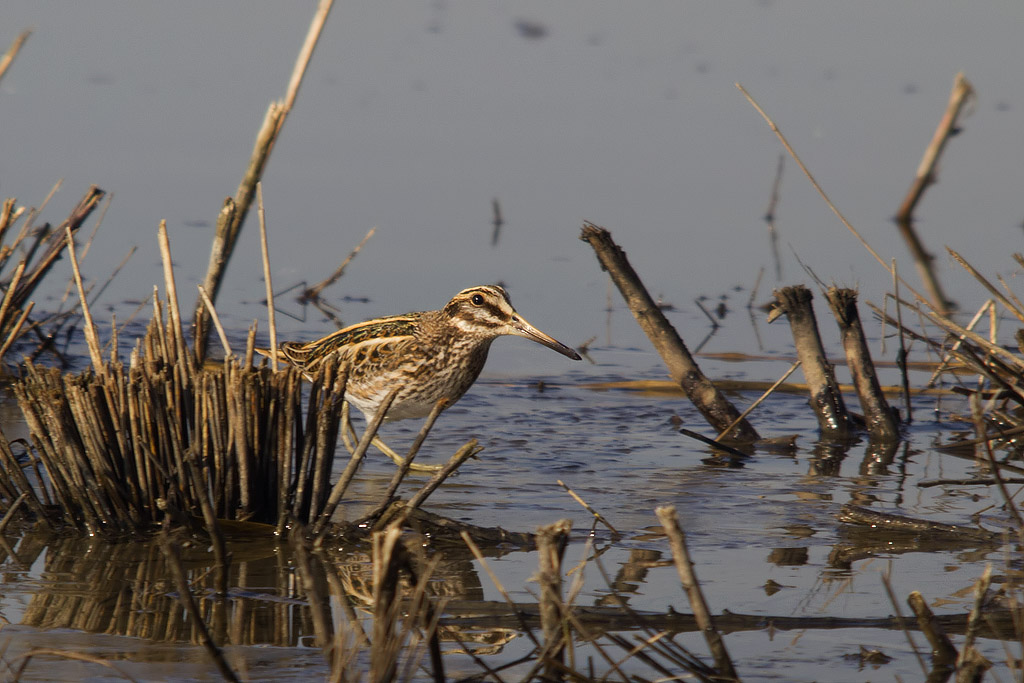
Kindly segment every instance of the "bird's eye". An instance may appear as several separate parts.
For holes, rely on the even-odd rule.
[[[480,294],[476,294],[472,296],[471,301],[474,305],[479,306],[483,305],[484,301],[484,297]]]

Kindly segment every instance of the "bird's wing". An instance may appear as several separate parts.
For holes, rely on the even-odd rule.
[[[322,338],[308,342],[285,342],[279,348],[279,358],[308,372],[315,372],[326,359],[336,353],[346,355],[349,350],[372,343],[407,340],[415,335],[419,318],[419,314],[408,314],[371,320],[344,328]]]

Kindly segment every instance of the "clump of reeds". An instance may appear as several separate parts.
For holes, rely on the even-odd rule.
[[[0,438],[0,455],[10,476],[0,485],[8,506],[25,494],[24,504],[44,523],[65,525],[91,533],[116,536],[146,531],[169,515],[184,524],[203,515],[205,505],[216,519],[243,520],[283,525],[288,519],[311,521],[326,505],[344,389],[344,376],[327,367],[311,384],[304,416],[302,374],[289,368],[276,372],[244,365],[231,356],[216,368],[197,367],[191,354],[183,351],[182,330],[165,319],[159,302],[146,334],[133,351],[127,365],[114,359],[81,374],[62,374],[59,370],[26,363],[25,376],[14,388],[32,437],[20,462],[5,439]]]

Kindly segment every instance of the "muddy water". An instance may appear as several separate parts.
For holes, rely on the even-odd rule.
[[[796,435],[795,448],[761,451],[729,467],[708,448],[677,433],[680,425],[708,434],[698,414],[679,396],[589,388],[595,381],[664,377],[658,359],[646,350],[594,346],[588,363],[571,365],[558,375],[487,375],[440,420],[421,457],[440,460],[470,438],[478,438],[486,450],[432,497],[427,509],[461,521],[525,531],[568,517],[576,530],[565,561],[571,567],[598,550],[600,565],[586,563],[577,605],[611,606],[619,595],[635,610],[657,613],[690,611],[653,511],[657,505],[676,505],[711,610],[780,620],[797,617],[880,620],[894,613],[881,581],[887,571],[897,597],[920,590],[940,615],[963,615],[970,609],[972,585],[988,562],[1002,575],[1007,551],[1000,544],[937,549],[911,539],[852,534],[835,516],[846,503],[949,523],[968,524],[975,514],[992,530],[1006,525],[994,488],[927,484],[939,479],[963,479],[985,472],[970,459],[939,452],[934,447],[970,430],[955,417],[962,404],[919,398],[907,441],[885,452],[862,442],[841,445],[819,442],[815,421],[803,396],[777,393],[754,414],[753,422],[767,436]],[[2,572],[0,648],[11,667],[32,647],[96,655],[138,680],[216,678],[216,671],[198,644],[196,631],[178,605],[162,554],[153,543],[110,545],[97,540],[7,535]],[[231,594],[222,604],[211,598],[211,555],[199,547],[188,549],[184,560],[205,614],[233,667],[251,679],[306,680],[326,674],[326,665],[314,643],[310,613],[289,550],[263,537],[246,535],[232,542]],[[921,676],[917,662],[899,631],[851,621],[826,627],[741,626],[725,639],[745,680],[911,680]],[[513,624],[469,622],[457,606],[505,599],[477,562],[462,551],[445,551],[431,591],[452,601],[451,627],[492,667],[515,660],[532,646]],[[369,629],[369,572],[366,548],[337,555],[350,606],[331,605],[337,623]],[[487,560],[515,601],[535,603],[535,554],[510,549]],[[377,500],[394,470],[389,460],[370,458],[340,513],[353,518]],[[25,669],[25,680],[70,680],[117,675],[97,665],[40,654]],[[706,359],[702,364],[711,376],[768,379],[785,371],[790,361],[781,359],[739,364]],[[733,315],[704,348],[708,351],[733,350],[748,321]],[[561,479],[624,534],[617,541],[560,488]],[[473,674],[475,665],[449,637],[445,664],[450,676]],[[387,440],[407,444],[418,426],[401,423],[387,426]],[[1007,675],[1002,643],[982,639],[981,649]],[[527,355],[545,350],[513,339],[495,350]],[[875,665],[859,660],[860,647],[880,650],[893,660]],[[683,632],[678,640],[696,652],[706,652],[700,636]],[[577,657],[598,656],[592,647],[579,643]],[[743,393],[732,396],[741,407],[756,396]],[[633,672],[651,674],[638,664]]]

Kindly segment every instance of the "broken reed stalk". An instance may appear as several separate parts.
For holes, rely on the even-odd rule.
[[[334,272],[329,276],[319,283],[304,290],[304,291],[299,301],[308,301],[318,299],[323,290],[338,280],[343,274],[345,269],[352,260],[361,250],[376,231],[376,227],[372,227],[361,241],[348,255]]]
[[[621,538],[622,534],[602,515],[577,494],[567,485],[560,479],[555,482],[560,486],[579,504],[594,517],[596,521],[604,525],[612,534],[613,541]]]
[[[448,399],[440,399],[435,404],[416,437],[408,452],[404,457],[404,461],[399,465],[377,507],[364,518],[376,521],[395,499],[400,485],[410,470],[414,460],[440,414],[448,405]]]
[[[668,537],[672,551],[674,563],[690,603],[696,621],[707,643],[719,675],[727,679],[739,680],[723,639],[717,630],[694,571],[694,566],[687,549],[685,535],[679,524],[674,506],[659,506],[655,512]]]
[[[898,417],[885,398],[878,380],[857,309],[857,294],[855,290],[838,288],[833,286],[826,291],[826,298],[838,324],[849,370],[863,411],[867,430],[872,440],[878,442],[892,442],[901,439]]]
[[[965,663],[973,661],[975,666],[983,662],[988,666],[980,665],[982,672],[991,666],[976,650],[974,645],[983,617],[984,619],[983,607],[992,579],[992,565],[987,563],[983,575],[975,582],[974,597],[974,602],[969,616],[964,639],[957,662],[957,669],[961,668]]]
[[[231,348],[228,338],[213,304],[202,285],[197,285],[200,296],[209,313],[222,345],[225,357],[229,358],[234,355]]]
[[[236,205],[234,199],[229,197],[225,201],[218,216],[207,272],[202,287],[212,302],[216,297],[228,259],[233,250],[237,235],[231,232],[236,213]],[[205,359],[208,334],[208,314],[198,301],[193,318],[193,344],[197,362],[201,362]]]
[[[491,242],[492,246],[497,246],[500,238],[501,229],[504,223],[500,203],[498,198],[493,198],[492,203],[493,218],[492,222],[493,228]]]
[[[585,221],[580,238],[592,246],[603,270],[607,271],[618,288],[634,316],[667,366],[669,373],[711,425],[720,432],[735,423],[731,429],[730,440],[749,442],[758,440],[759,436],[753,426],[744,419],[737,420],[741,414],[701,371],[680,336],[651,297],[623,251],[613,240],[608,230]]]
[[[782,264],[778,248],[778,234],[775,224],[775,212],[780,196],[780,190],[785,156],[780,153],[769,202],[765,212],[764,219],[768,227],[775,271],[776,280],[782,280]],[[752,296],[756,289],[756,285],[752,291]]]
[[[320,0],[319,4],[293,70],[284,100],[271,102],[256,140],[249,162],[235,196],[226,200],[218,219],[216,232],[212,246],[208,269],[203,285],[212,301],[216,301],[226,267],[236,245],[238,236],[252,202],[256,186],[261,179],[270,155],[288,114],[293,106],[310,60],[334,0]],[[201,299],[197,299],[194,309],[193,323],[195,359],[201,363],[205,358],[208,344],[209,320],[207,310]]]
[[[845,217],[835,205],[782,133],[774,121],[740,83],[735,83],[736,87],[764,120],[819,195],[827,206],[845,227],[891,276],[898,279],[901,284],[916,298],[923,302],[928,300],[918,292],[899,276],[895,269],[888,264]]]
[[[31,221],[35,212],[28,212],[27,217],[24,207],[16,208],[16,199],[7,199],[0,209],[0,241],[7,235],[10,229],[21,218],[25,218],[23,226],[14,239],[0,246],[0,270],[8,265],[16,253],[22,254],[15,267],[13,274],[0,284],[3,290],[3,299],[0,305],[0,358],[9,351],[17,340],[26,332],[37,329],[41,322],[37,321],[25,328],[29,315],[34,306],[28,299],[43,280],[60,254],[69,244],[69,234],[74,235],[105,194],[93,185],[87,192],[65,221],[55,230],[47,224],[37,230],[32,230]],[[70,310],[55,316],[50,320],[69,317]]]
[[[925,250],[913,226],[913,214],[926,189],[936,181],[936,169],[945,146],[949,139],[960,130],[960,121],[968,103],[974,99],[975,91],[962,72],[956,75],[946,109],[918,167],[914,180],[895,217],[898,228],[912,255],[922,280],[931,296],[931,300],[938,310],[948,310],[948,302],[943,293],[934,272],[934,256]]]
[[[1020,321],[1024,324],[1024,307],[1020,306],[1020,301],[1012,302],[985,277],[978,271],[958,252],[947,246],[947,250],[952,258],[979,282],[986,289],[991,293],[994,298],[1005,306],[1007,310],[1013,314]],[[1014,296],[1011,290],[1010,295]]]
[[[566,645],[570,642],[568,623],[563,612],[562,585],[562,562],[571,530],[571,520],[563,519],[556,523],[538,528],[536,537],[539,565],[537,580],[539,587],[539,612],[544,645],[541,655],[543,666],[542,680],[549,681],[564,680],[564,657]]]
[[[21,32],[14,40],[4,55],[0,59],[0,78],[1,80],[33,31],[30,29]]]
[[[12,303],[15,307],[20,308],[48,272],[66,246],[66,230],[76,233],[104,196],[106,192],[93,185],[78,203],[69,216],[57,229],[50,231],[45,229],[40,232],[40,240],[37,244],[41,247],[44,239],[47,244],[41,256],[30,265],[15,291]],[[29,253],[34,255],[35,249],[31,248]]]
[[[933,662],[933,670],[937,668],[954,668],[958,656],[958,652],[931,610],[922,595],[917,591],[912,591],[906,601],[914,613],[919,627],[928,640],[931,647]]]
[[[432,493],[468,459],[480,453],[484,448],[478,445],[477,439],[471,439],[452,455],[442,469],[436,472],[420,490],[410,498],[406,506],[408,510],[414,510],[420,507]]]
[[[812,306],[813,293],[806,287],[798,285],[775,290],[776,316],[784,313],[788,319],[797,353],[810,394],[810,404],[816,415],[822,434],[838,438],[846,438],[853,434],[854,426],[846,409],[832,366],[826,358]]]

